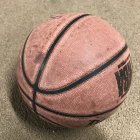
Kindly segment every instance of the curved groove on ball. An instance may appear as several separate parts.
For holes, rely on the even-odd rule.
[[[110,65],[114,62],[126,51],[128,47],[127,48],[127,43],[122,50],[115,55],[109,60],[105,63],[103,64],[99,67],[93,71],[90,72],[79,79],[73,82],[74,83],[67,84],[67,85],[63,87],[58,89],[50,90],[41,89],[35,86],[34,88],[34,86],[29,84],[30,86],[38,92],[42,93],[43,94],[56,94],[61,93],[65,91],[69,90],[79,85],[88,80],[94,76],[95,76],[101,72]],[[28,80],[27,83],[29,83],[28,81],[30,80]]]
[[[94,76],[95,76],[101,72],[110,65],[114,63],[112,62],[115,62],[127,49],[127,45],[125,45],[125,47],[119,52],[109,60],[105,63],[101,65],[101,66],[94,70],[83,76],[79,79],[69,84],[68,84],[65,86],[61,88],[57,89],[49,90],[45,90],[37,88],[37,91],[44,94],[56,94],[64,92],[70,90],[75,87],[83,83],[84,82],[85,82]]]
[[[34,84],[32,84],[27,76],[25,71],[24,58],[24,54],[26,46],[26,44],[30,35],[30,33],[26,40],[24,44],[23,50],[22,53],[22,57],[21,61],[23,74],[27,83],[36,91],[38,91],[39,87],[38,89],[38,84],[42,73],[46,64],[48,61],[50,56],[54,49],[56,45],[63,36],[68,29],[76,22],[80,19],[86,16],[88,16],[91,14],[85,14],[81,15],[71,21],[59,34],[50,47],[40,67],[37,75],[36,80]]]
[[[106,110],[105,111],[92,114],[72,114],[56,111],[58,110],[54,110],[47,107],[36,102],[35,101],[35,105],[43,109],[44,110],[48,111],[55,114],[68,117],[82,117],[80,118],[88,117],[92,117],[102,115],[112,111],[116,109],[122,104],[124,100],[123,101],[114,107],[110,109]],[[21,87],[18,83],[19,87],[19,88],[26,97],[28,100],[33,101]]]
[[[24,44],[23,51],[22,49],[21,61],[22,71],[25,79],[29,86],[33,87],[33,85],[30,81],[26,74],[25,70],[24,61],[24,56],[25,48],[27,41],[29,38],[31,34],[32,33],[30,33],[27,38]]]

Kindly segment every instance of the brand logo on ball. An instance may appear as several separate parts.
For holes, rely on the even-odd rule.
[[[118,65],[118,69],[119,69],[115,74],[118,86],[119,94],[120,97],[123,97],[128,91],[130,87],[132,75],[131,63],[130,60],[128,62],[129,57],[129,55],[126,60],[122,62],[120,62],[122,63]]]

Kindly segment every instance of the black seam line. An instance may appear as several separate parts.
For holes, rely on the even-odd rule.
[[[46,120],[54,124],[59,126],[64,127],[64,126],[53,121],[45,117],[39,113],[37,111],[37,115],[40,116]],[[32,102],[32,100],[27,94],[26,95],[24,91],[23,93],[23,91],[20,87],[19,85],[19,87],[23,94],[28,100]],[[29,108],[32,110],[32,108],[30,106]]]
[[[27,41],[29,38],[31,34],[31,31],[27,38],[24,44],[24,46],[22,51],[22,55],[21,58],[22,56],[21,63],[22,69],[24,77],[26,81],[29,85],[29,86],[33,87],[33,85],[28,78],[25,71],[24,60],[24,56],[25,48]]]
[[[42,73],[44,69],[47,62],[48,62],[49,58],[51,55],[51,54],[53,51],[55,47],[59,41],[64,35],[67,30],[76,22],[80,19],[86,16],[89,16],[89,14],[83,14],[85,15],[81,15],[76,18],[69,23],[60,33],[54,41],[47,53],[41,65],[37,75],[36,81],[34,85],[34,88],[37,89],[38,89],[38,84]]]
[[[96,116],[103,115],[112,111],[116,109],[122,104],[124,100],[121,102],[121,103],[114,107],[108,110],[101,112],[100,112],[93,114],[72,114],[61,112],[51,109],[36,102],[35,101],[36,106],[37,106],[45,110],[55,114],[67,117],[74,117],[72,118],[76,117],[79,118],[77,117],[82,118],[92,117]],[[18,82],[18,85],[23,94],[31,101],[33,100],[25,93],[25,92],[21,87]]]
[[[54,90],[46,90],[37,88],[37,91],[41,93],[38,94],[58,94],[69,90],[81,84],[94,76],[95,76],[101,72],[106,68],[109,66],[119,58],[127,49],[128,48],[126,44],[125,47],[113,57],[105,63],[93,71],[92,71],[86,75],[85,75],[78,80],[62,88]]]
[[[55,46],[64,34],[68,29],[73,24],[81,18],[87,16],[91,15],[89,14],[85,14],[81,15],[74,19],[60,32],[58,36],[53,43],[47,53],[45,58],[44,59],[44,60],[40,68],[40,72],[42,71],[45,65],[45,63],[48,61],[45,59],[49,59],[48,58],[52,52]],[[30,87],[35,88],[37,88],[33,86],[36,84],[32,84],[28,77],[27,76],[25,70],[24,60],[24,56],[26,44],[32,32],[31,31],[27,38],[24,44],[24,46],[22,52],[22,57],[21,62],[23,74],[27,83],[28,83]],[[36,81],[38,81],[41,75],[41,73],[39,73],[37,74],[39,75]]]
[[[37,87],[38,89],[38,85],[41,75],[42,74],[46,64],[49,59],[49,58],[51,55],[51,54],[53,51],[56,45],[68,29],[77,21],[83,17],[87,16],[87,14],[85,14],[80,16],[79,16],[70,22],[60,33],[54,41],[50,48],[49,49],[40,67],[37,75],[36,80],[33,86],[33,99],[32,103],[33,109],[37,114],[36,109],[36,103],[35,105],[36,98],[36,93],[37,95],[36,91]]]
[[[49,119],[48,119],[42,115],[38,113],[38,117],[39,116],[43,118],[49,122],[51,122],[51,123],[61,127],[65,127],[64,126],[57,123]]]
[[[36,99],[36,92],[37,91],[33,90],[33,95],[32,106],[35,113],[37,113],[35,101]]]
[[[21,58],[22,56],[21,62],[23,74],[26,81],[32,88],[33,86],[33,85],[28,78],[25,71],[24,60],[24,56],[25,48],[27,41],[30,36],[31,33],[30,33],[27,38],[24,44],[23,51],[22,50],[22,54]],[[33,95],[32,106],[35,113],[38,114],[36,111],[36,107],[34,101],[35,103],[36,95],[36,91],[35,90],[31,91],[33,92]]]
[[[33,88],[33,95],[32,106],[35,113],[37,113],[35,101],[36,101],[36,94],[37,94],[35,90]]]
[[[24,60],[24,55],[26,43],[30,35],[28,36],[25,42],[22,53],[22,66],[23,74],[25,78],[25,79],[29,85],[33,88],[33,96],[32,105],[33,109],[37,114],[36,109],[35,101],[36,99],[36,93],[37,95],[36,90],[37,90],[39,81],[42,73],[48,60],[56,45],[63,36],[68,29],[77,21],[82,18],[89,15],[90,14],[84,14],[82,15],[81,15],[74,19],[65,27],[64,28],[59,34],[52,44],[47,53],[39,69],[36,79],[34,84],[31,83],[29,79],[28,79],[25,71]]]
[[[91,78],[99,73],[104,69],[110,65],[115,61],[126,51],[127,47],[127,45],[125,45],[125,47],[112,58],[104,64],[95,70],[86,75],[85,75],[76,81],[62,88],[58,89],[51,90],[39,89],[38,87],[38,83],[39,81],[38,80],[40,79],[41,73],[39,74],[38,72],[38,77],[34,85],[33,86],[27,77],[24,69],[24,54],[25,44],[24,46],[23,53],[22,53],[23,55],[22,56],[23,60],[22,58],[23,73],[26,80],[29,85],[38,92],[40,92],[40,94],[58,94],[71,89],[81,84]],[[77,18],[81,18],[81,16],[88,16],[88,14],[84,15],[82,15],[79,17]],[[50,53],[51,55],[52,50],[48,52]],[[45,58],[48,58],[48,56],[46,55],[47,57]],[[43,70],[41,66],[40,69],[42,69]],[[64,30],[67,26],[63,29]],[[72,21],[73,22],[75,19]]]

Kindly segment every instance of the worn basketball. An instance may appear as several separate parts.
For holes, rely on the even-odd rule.
[[[18,86],[23,99],[30,108],[41,118],[56,125],[66,127],[79,127],[97,123],[107,118],[116,111],[116,110],[122,103],[126,99],[126,95],[130,87],[132,74],[131,65],[130,53],[125,41],[121,35],[110,25],[105,21],[97,17],[87,14],[71,13],[69,14],[63,14],[51,18],[34,29],[27,38],[23,47],[20,51],[17,69],[17,76]]]

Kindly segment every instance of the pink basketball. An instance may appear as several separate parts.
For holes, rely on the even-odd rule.
[[[65,14],[53,17],[40,25],[30,33],[19,55],[17,71],[17,78],[19,89],[23,99],[30,108],[40,117],[47,121],[59,126],[70,127],[77,127],[86,126],[93,123],[97,123],[105,119],[115,112],[125,99],[131,83],[132,72],[131,67],[130,52],[122,36],[110,25],[105,21],[97,17],[87,14],[71,13],[69,14]]]

